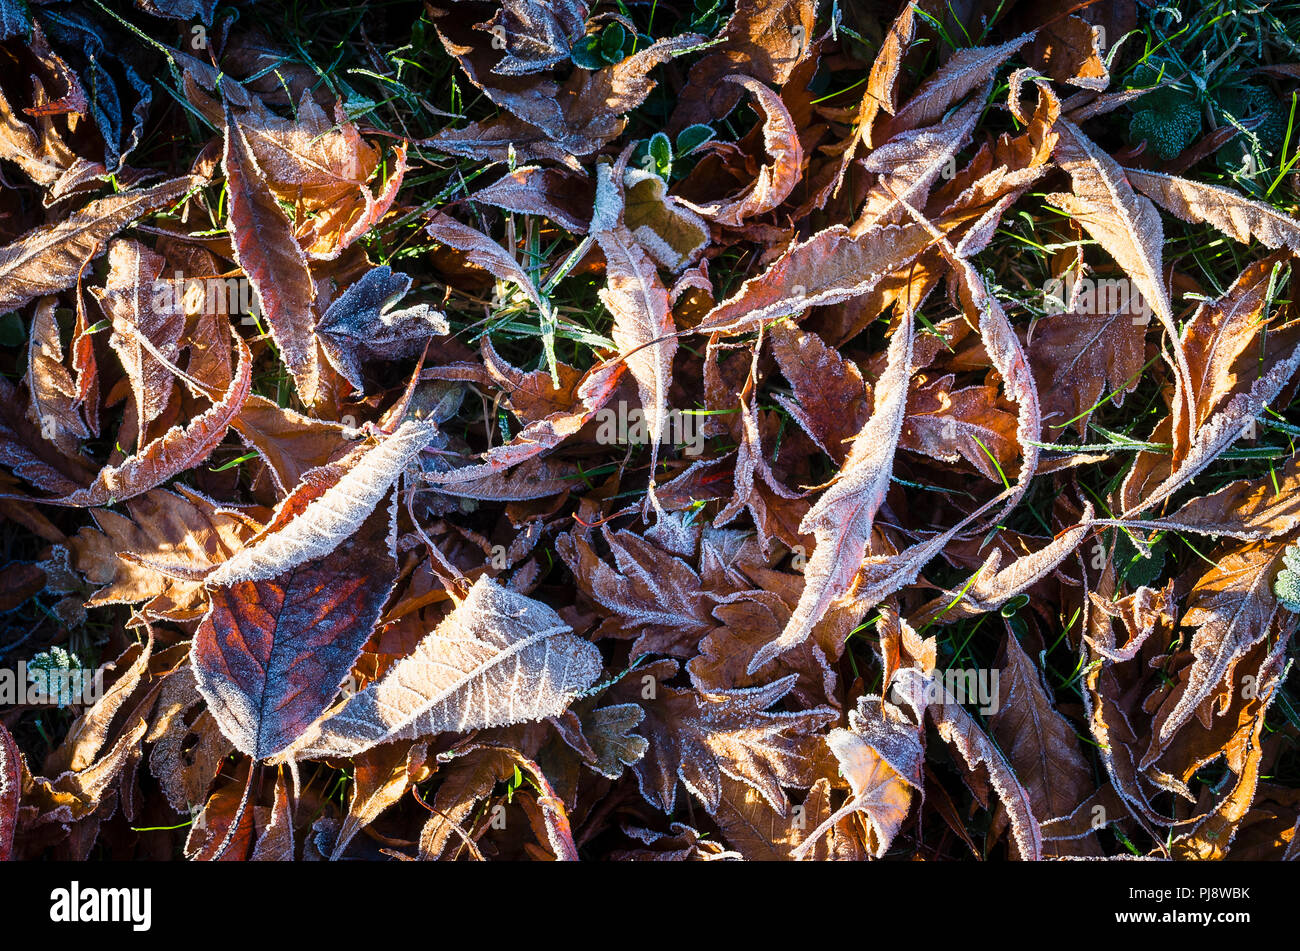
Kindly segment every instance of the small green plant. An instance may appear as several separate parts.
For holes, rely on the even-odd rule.
[[[636,32],[620,21],[611,21],[598,31],[590,33],[572,47],[570,57],[575,65],[590,70],[597,70],[620,62],[636,51],[652,44],[654,39]]]
[[[1300,613],[1300,544],[1291,544],[1285,551],[1283,557],[1284,567],[1279,573],[1274,582],[1273,591],[1279,602],[1288,610],[1294,613]]]
[[[1145,143],[1150,153],[1164,162],[1175,158],[1205,133],[1231,125],[1240,132],[1217,151],[1216,160],[1223,171],[1251,179],[1258,171],[1278,165],[1288,123],[1288,107],[1269,89],[1247,71],[1256,62],[1250,52],[1250,24],[1223,4],[1211,3],[1189,18],[1172,8],[1162,8],[1152,15],[1147,34],[1147,48],[1125,83],[1130,88],[1155,88],[1130,105],[1129,144]]]
[[[25,665],[29,680],[44,699],[62,708],[79,702],[90,682],[82,663],[75,653],[71,653],[58,646],[52,646],[49,650],[36,655]]]
[[[678,134],[675,145],[665,133],[659,132],[638,144],[629,161],[631,165],[655,174],[667,181],[671,179],[675,163],[680,158],[686,158],[714,139],[714,130],[706,124],[696,124],[687,127]],[[679,177],[689,166],[678,163]]]

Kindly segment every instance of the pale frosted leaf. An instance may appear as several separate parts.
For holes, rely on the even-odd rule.
[[[953,158],[969,141],[977,120],[983,111],[985,95],[974,97],[946,120],[936,125],[902,132],[871,152],[863,162],[864,168],[881,176],[868,194],[863,210],[854,226],[859,231],[872,225],[896,223],[905,213],[901,201],[922,208],[931,187]]]
[[[719,303],[696,328],[697,333],[745,333],[772,319],[797,314],[813,306],[835,304],[866,294],[886,277],[908,264],[934,242],[928,229],[918,223],[871,228],[855,239],[844,225],[834,225],[793,246],[758,276],[748,279],[733,296]]]
[[[909,620],[918,627],[931,622],[948,624],[964,618],[997,610],[1010,599],[1024,592],[1059,566],[1078,549],[1093,522],[1093,510],[1090,503],[1086,503],[1077,523],[1062,531],[1049,543],[1012,561],[1008,566],[1001,567],[1002,549],[994,549],[982,567],[968,580],[930,602]]]
[[[836,823],[852,813],[860,813],[870,827],[874,841],[873,856],[879,858],[885,854],[910,809],[913,790],[921,791],[924,754],[922,733],[891,704],[884,703],[880,697],[865,695],[858,699],[858,708],[849,712],[850,729],[832,729],[827,737],[827,743],[839,763],[841,773],[849,782],[851,795],[845,805],[825,819],[793,853],[796,858],[805,856]]]
[[[383,677],[353,697],[341,710],[321,723],[298,749],[297,756],[352,756],[382,742],[533,721],[560,714],[578,693],[590,686],[601,673],[600,654],[594,646],[572,634],[568,625],[549,607],[502,587],[487,577],[478,578],[464,601]]]
[[[983,279],[966,258],[957,260],[956,269],[960,283],[962,303],[969,317],[972,311],[977,317],[980,335],[990,359],[1002,378],[1009,398],[1018,404],[1017,436],[1023,455],[1018,479],[1003,509],[1008,512],[1024,495],[1037,469],[1042,425],[1038,391],[1021,341],[1012,328],[1005,312],[996,297],[989,293]]]
[[[213,587],[271,578],[305,562],[327,555],[360,527],[412,459],[431,442],[437,432],[436,424],[407,419],[393,433],[372,449],[334,484],[313,500],[285,526],[262,536],[216,568],[205,580]]]
[[[437,241],[464,253],[469,262],[487,271],[499,280],[508,280],[516,284],[529,298],[539,310],[544,310],[545,306],[533,281],[508,250],[489,237],[441,212],[434,212],[429,215],[429,222],[426,226],[427,233]]]
[[[1071,215],[1115,260],[1127,274],[1165,327],[1172,341],[1178,340],[1179,332],[1173,320],[1173,309],[1166,290],[1162,267],[1164,236],[1159,213],[1148,199],[1135,193],[1117,162],[1072,123],[1062,117],[1054,127],[1059,136],[1052,155],[1072,179],[1073,195],[1051,194],[1047,199]],[[1190,376],[1181,350],[1175,347],[1175,367],[1183,381]]]
[[[367,357],[391,360],[420,355],[430,338],[447,334],[450,329],[443,315],[425,304],[392,310],[396,302],[410,290],[411,278],[384,265],[369,270],[332,303],[321,317],[317,331],[322,348],[328,360],[358,393],[364,392],[360,363]]]
[[[1300,222],[1271,205],[1249,199],[1232,189],[1192,181],[1172,175],[1152,171],[1128,168],[1123,171],[1132,185],[1180,219],[1187,222],[1208,224],[1239,242],[1248,243],[1253,239],[1272,249],[1286,248],[1300,252]]]
[[[619,179],[622,163],[616,166],[603,164],[597,167],[597,191],[591,232],[606,258],[607,286],[600,291],[601,300],[614,318],[613,337],[629,370],[637,382],[639,395],[646,418],[647,440],[651,446],[651,492],[653,497],[654,473],[657,464],[658,446],[668,424],[668,392],[672,377],[672,362],[678,346],[667,291],[659,278],[653,261],[628,230],[624,221],[624,196]]]

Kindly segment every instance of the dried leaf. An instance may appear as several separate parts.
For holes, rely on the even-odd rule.
[[[836,713],[831,708],[818,707],[796,713],[764,711],[790,691],[796,678],[792,675],[765,686],[706,694],[662,684],[675,669],[674,662],[659,662],[652,668],[659,675],[645,674],[657,682],[653,701],[642,703],[647,715],[640,728],[651,744],[646,756],[631,766],[645,800],[668,814],[675,812],[679,780],[714,815],[721,801],[723,775],[750,785],[781,815],[787,815],[788,803],[781,786],[809,787],[814,780],[814,762],[819,738],[814,731],[835,719]]]
[[[838,480],[821,497],[800,523],[800,532],[815,534],[816,547],[805,569],[805,587],[796,608],[781,636],[758,651],[748,666],[749,673],[806,639],[833,601],[847,593],[867,551],[876,512],[883,501],[893,469],[893,461],[904,418],[913,346],[912,313],[905,312],[890,344],[887,368],[877,382],[875,410],[854,440]]]
[[[849,712],[850,729],[832,729],[826,741],[839,763],[841,772],[849,782],[852,794],[844,806],[826,818],[792,854],[803,858],[833,825],[852,813],[860,813],[871,828],[874,857],[879,858],[885,854],[910,810],[912,789],[920,791],[924,752],[921,733],[891,704],[886,704],[878,697],[865,695],[859,698],[857,709]]]
[[[1300,251],[1300,223],[1271,205],[1247,199],[1232,189],[1197,182],[1157,172],[1135,169],[1125,169],[1124,174],[1132,185],[1183,221],[1208,224],[1237,241],[1245,244],[1254,239],[1272,249],[1286,248],[1292,251]]]
[[[289,221],[275,199],[235,114],[227,103],[225,113],[225,146],[223,162],[229,196],[228,228],[231,233],[235,259],[246,274],[256,297],[258,313],[265,317],[269,330],[305,404],[315,403],[320,382],[319,357],[314,331],[318,318],[315,284],[305,255],[294,236]]]
[[[436,424],[408,419],[374,448],[361,450],[353,466],[303,506],[292,496],[282,504],[270,526],[247,546],[209,573],[205,580],[210,586],[221,587],[273,578],[307,562],[327,555],[358,530],[408,464],[430,441],[437,430]],[[293,516],[284,525],[279,524],[285,515]]]
[[[476,581],[465,600],[379,681],[367,687],[309,734],[296,751],[297,757],[352,756],[380,743],[536,720],[561,713],[578,693],[591,685],[600,673],[599,653],[593,646],[571,635],[569,627],[547,606],[509,591],[484,576]]]
[[[237,748],[260,762],[288,748],[326,710],[368,640],[397,576],[389,539],[390,512],[380,507],[349,537],[327,554],[287,569],[275,577],[236,582],[229,587],[211,587],[211,607],[196,632],[191,660],[198,688],[220,726]],[[366,564],[365,573],[349,571],[356,564]]]
[[[0,250],[0,312],[12,310],[37,297],[74,286],[87,261],[103,253],[109,238],[141,217],[178,201],[200,182],[184,175],[149,188],[124,192],[93,201],[64,221],[33,230]]]
[[[613,337],[630,372],[637,382],[639,396],[646,419],[647,439],[651,446],[650,491],[652,500],[659,445],[668,424],[667,396],[672,377],[672,363],[677,344],[667,292],[657,274],[652,260],[640,246],[624,222],[624,194],[617,180],[618,168],[602,164],[597,169],[597,192],[591,232],[606,258],[607,286],[600,291],[602,302],[614,317]]]
[[[59,498],[41,499],[42,503],[65,506],[88,507],[109,505],[141,494],[203,461],[222,440],[234,416],[239,412],[250,392],[252,357],[247,345],[236,335],[240,355],[237,369],[228,389],[213,405],[183,426],[178,424],[118,465],[105,467],[91,485]]]

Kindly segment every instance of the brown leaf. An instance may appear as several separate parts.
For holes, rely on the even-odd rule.
[[[99,531],[87,526],[68,542],[72,565],[93,584],[103,585],[86,600],[89,607],[154,600],[153,610],[193,610],[207,599],[199,584],[176,579],[150,567],[149,563],[186,566],[201,570],[219,563],[239,549],[256,530],[255,521],[234,511],[223,510],[210,500],[181,486],[179,494],[157,488],[126,502],[127,517],[104,507],[91,510]],[[120,554],[140,555],[140,561],[123,558]]]
[[[1121,266],[1174,340],[1179,337],[1162,272],[1164,235],[1159,215],[1149,200],[1135,193],[1119,164],[1068,120],[1060,119],[1056,124],[1058,139],[1052,155],[1071,177],[1074,190],[1072,194],[1049,194],[1047,199],[1070,214]],[[1181,350],[1175,348],[1175,366],[1181,379],[1189,376]]]
[[[389,538],[391,513],[381,506],[352,535],[327,554],[274,577],[211,588],[211,607],[195,634],[192,661],[197,686],[222,729],[239,750],[261,762],[288,748],[326,709],[358,657],[373,628],[396,579],[396,563]],[[356,564],[366,564],[365,573],[348,570]]]
[[[1034,324],[1029,356],[1042,401],[1043,419],[1050,434],[1071,424],[1081,437],[1085,435],[1092,410],[1101,400],[1104,393],[1111,393],[1111,403],[1122,407],[1125,394],[1136,389],[1144,362],[1145,325],[1135,322],[1132,315],[1122,310],[1094,313],[1069,311],[1049,313]],[[1043,441],[1056,441],[1053,436]]]
[[[720,34],[718,43],[690,69],[679,104],[672,117],[670,128],[674,133],[692,124],[725,118],[741,100],[740,91],[722,81],[732,75],[745,74],[762,83],[779,87],[786,83],[795,69],[811,51],[817,10],[815,0],[738,0],[735,10]]]
[[[498,279],[512,281],[525,293],[538,309],[546,313],[547,309],[532,279],[517,262],[510,251],[480,232],[461,223],[441,212],[434,212],[429,217],[429,223],[426,227],[427,233],[439,242],[465,253],[467,261],[486,270]]]
[[[319,355],[313,329],[320,316],[317,308],[315,284],[305,255],[294,236],[289,221],[270,190],[265,175],[250,148],[244,130],[228,103],[225,112],[225,146],[223,162],[229,196],[228,229],[231,234],[235,259],[246,274],[256,296],[258,311],[265,319],[277,347],[294,380],[299,395],[308,406],[315,403],[320,382]]]
[[[951,373],[912,387],[899,443],[900,447],[923,453],[944,462],[955,463],[963,458],[991,481],[1000,482],[1003,476],[998,472],[1009,470],[1019,454],[1017,435],[1017,416],[999,406],[997,388],[990,385],[951,389],[954,378]]]
[[[192,669],[187,665],[167,677],[160,686],[156,713],[144,740],[152,745],[149,752],[149,770],[158,782],[167,801],[177,813],[187,814],[206,801],[213,782],[234,747],[221,731],[197,690]]]
[[[698,209],[706,216],[718,224],[739,228],[745,219],[764,214],[780,206],[796,187],[802,174],[803,154],[796,125],[781,98],[761,82],[751,76],[737,74],[726,77],[726,82],[742,86],[752,94],[763,116],[763,143],[772,162],[763,166],[754,182],[741,195]]]
[[[1266,325],[1252,316],[1262,311],[1271,261],[1249,267],[1220,300],[1200,308],[1185,328],[1178,353],[1188,352],[1188,384],[1179,385],[1173,420],[1159,424],[1152,440],[1173,442],[1173,460],[1141,453],[1121,490],[1125,518],[1161,503],[1202,471],[1237,440],[1287,384],[1300,366],[1300,326],[1295,321],[1269,328],[1259,349],[1250,342]],[[1189,404],[1196,418],[1189,421],[1179,408]],[[1190,368],[1190,360],[1196,360],[1195,375]]]
[[[918,223],[870,228],[859,237],[852,237],[847,227],[836,224],[791,247],[763,273],[747,280],[736,294],[716,305],[694,330],[699,333],[741,334],[772,318],[798,314],[813,306],[837,303],[865,294],[890,274],[904,267],[934,242],[928,230]]]
[[[1247,245],[1253,238],[1271,249],[1287,248],[1292,251],[1300,251],[1300,222],[1269,204],[1248,199],[1231,189],[1197,182],[1157,172],[1125,168],[1124,173],[1132,185],[1183,221],[1208,224],[1237,241]]]
[[[591,219],[594,202],[594,183],[588,176],[563,169],[547,168],[535,165],[518,167],[492,184],[476,192],[471,196],[474,201],[488,204],[521,214],[543,215],[568,231],[580,234],[586,233]]]
[[[874,519],[887,491],[904,418],[913,345],[912,314],[906,311],[894,331],[886,370],[877,382],[874,411],[854,440],[837,481],[826,491],[801,522],[800,532],[815,534],[816,547],[805,568],[805,587],[799,603],[780,637],[757,652],[747,668],[751,673],[780,654],[805,640],[834,600],[847,593],[867,551]]]
[[[1267,710],[1276,696],[1281,677],[1281,651],[1273,651],[1265,664],[1267,671],[1262,670],[1258,685],[1261,702],[1257,706],[1245,745],[1244,763],[1237,769],[1237,780],[1230,792],[1209,812],[1171,844],[1174,859],[1221,860],[1226,857],[1240,826],[1252,807],[1263,766],[1265,747],[1262,741]],[[1287,643],[1284,637],[1279,645]]]
[[[663,684],[676,669],[675,661],[661,661],[642,669],[642,678],[631,678],[638,685],[650,676],[652,684],[632,695],[641,697],[648,688],[654,699],[643,698],[646,718],[639,728],[651,744],[645,757],[631,766],[645,800],[670,815],[676,810],[678,781],[697,797],[712,816],[721,802],[723,775],[753,786],[781,816],[788,813],[788,803],[781,786],[806,788],[814,782],[816,747],[821,738],[813,731],[836,719],[832,708],[818,707],[796,713],[763,712],[791,690],[796,678],[792,675],[765,686],[706,694]]]
[[[283,773],[279,773],[276,778],[273,803],[270,819],[257,838],[250,859],[252,861],[293,861],[295,850],[293,832],[293,820],[290,810],[287,784]]]
[[[163,415],[173,394],[174,384],[171,372],[141,344],[141,337],[147,340],[172,363],[176,362],[186,321],[181,295],[159,293],[160,288],[171,286],[160,283],[166,265],[162,256],[129,239],[116,239],[109,244],[109,272],[105,288],[94,292],[115,327],[109,342],[121,361],[130,379],[142,441],[149,423]]]
[[[9,861],[12,857],[22,786],[22,771],[20,767],[20,753],[11,735],[4,726],[0,723],[0,861]]]
[[[556,2],[537,0],[503,0],[501,8],[489,21],[476,27],[504,36],[506,53],[492,71],[502,75],[515,75],[539,72],[567,60],[573,43],[582,38],[589,9],[588,0],[560,0]]]
[[[1285,541],[1227,543],[1215,553],[1214,564],[1200,576],[1190,591],[1181,625],[1195,629],[1191,644],[1193,659],[1188,680],[1175,688],[1176,703],[1166,705],[1153,725],[1159,745],[1166,745],[1178,729],[1191,718],[1203,701],[1217,691],[1232,667],[1243,654],[1265,637],[1280,606],[1272,591],[1272,581],[1285,546]]]
[[[1034,815],[1043,817],[1042,821],[1069,815],[1095,791],[1094,773],[1080,751],[1073,727],[1059,712],[1039,670],[1009,630],[1004,645],[1004,661],[999,679],[1000,686],[999,709],[989,719],[991,732],[1029,796]],[[1101,854],[1093,840],[1086,846],[1069,843],[1045,843],[1044,850],[1047,855]]]
[[[997,610],[1008,600],[1025,591],[1042,579],[1076,551],[1091,526],[1093,515],[1091,503],[1086,503],[1078,521],[1039,549],[1024,554],[1002,568],[1002,550],[996,547],[973,577],[954,591],[948,591],[919,610],[912,620],[912,624],[921,625],[942,619],[942,623],[951,623],[957,620]]]
[[[916,725],[909,723],[897,708],[878,697],[865,695],[859,698],[857,709],[849,712],[850,729],[832,729],[826,741],[839,763],[840,771],[849,782],[852,794],[844,806],[826,818],[793,852],[796,858],[805,856],[826,831],[850,814],[859,813],[870,826],[873,857],[880,858],[885,854],[910,810],[913,789],[921,791],[924,751],[921,734]]]
[[[869,417],[872,395],[857,366],[834,349],[827,346],[819,336],[782,322],[777,324],[771,331],[772,351],[783,374],[792,386],[797,403],[779,394],[775,398],[824,452],[841,465],[848,452],[848,445]]]
[[[838,193],[845,175],[853,160],[859,144],[873,147],[874,129],[877,117],[882,109],[891,116],[897,111],[896,92],[899,72],[904,55],[911,45],[915,34],[915,22],[916,4],[909,1],[894,21],[883,40],[870,69],[866,88],[858,108],[852,135],[846,144],[835,179],[834,190]]]
[[[143,493],[205,460],[224,437],[229,425],[248,397],[251,385],[251,353],[242,338],[235,336],[240,355],[237,371],[226,392],[210,407],[183,426],[177,425],[116,466],[104,467],[91,485],[59,498],[41,499],[42,503],[65,506],[86,507],[102,506],[126,500]]]
[[[80,394],[72,376],[64,365],[58,325],[55,319],[56,298],[46,297],[38,301],[31,330],[29,353],[28,388],[32,398],[28,416],[39,428],[43,437],[55,444],[64,455],[74,455],[78,450],[80,441],[90,438],[91,433],[78,409]]]
[[[340,828],[331,855],[332,860],[339,858],[355,835],[373,822],[385,810],[399,801],[413,782],[413,771],[421,765],[427,756],[428,744],[421,742],[398,742],[375,747],[356,756],[353,761],[355,766],[354,785],[347,814]]]
[[[256,449],[266,464],[278,490],[284,494],[300,482],[308,471],[326,465],[348,447],[347,429],[342,424],[307,417],[253,393],[231,424],[246,445]]]
[[[1255,480],[1237,480],[1208,495],[1193,499],[1172,514],[1155,524],[1162,528],[1257,541],[1293,533],[1300,527],[1300,460],[1292,458],[1282,471],[1274,473],[1272,477]]]
[[[1109,85],[1110,77],[1103,58],[1105,51],[1101,46],[1105,33],[1079,16],[1070,15],[1045,24],[1036,36],[1029,54],[1029,63],[1058,82],[1064,82],[1087,89],[1102,91]]]
[[[564,162],[577,169],[571,157],[591,154],[621,134],[627,124],[625,114],[644,102],[656,85],[648,76],[655,67],[694,48],[703,38],[693,33],[659,40],[638,50],[620,62],[593,72],[577,68],[562,85],[553,81],[511,81],[506,76],[499,79],[482,74],[477,64],[481,50],[461,44],[440,31],[444,47],[459,60],[471,81],[483,89],[490,99],[515,115],[523,124],[511,122],[459,132],[445,130],[428,142],[435,147],[445,150],[468,132],[481,150],[484,133],[493,134],[502,144],[534,140],[544,147],[535,154]],[[474,42],[486,44],[489,37]]]
[[[923,710],[935,725],[944,740],[956,749],[972,773],[985,772],[1008,812],[1018,857],[1025,861],[1036,861],[1042,857],[1042,837],[1029,794],[1021,784],[1000,750],[970,715],[949,693],[945,686],[930,675],[914,668],[901,668],[896,675],[893,689],[907,700],[919,716]],[[928,702],[929,696],[940,696],[937,702]]]
[[[109,238],[144,215],[178,201],[200,182],[184,175],[145,189],[127,191],[91,202],[63,222],[37,228],[0,250],[0,312],[12,310],[41,295],[52,294],[73,286],[87,261],[103,253]]]
[[[985,87],[983,96],[978,94],[944,121],[935,125],[901,132],[872,151],[863,161],[863,167],[880,176],[869,192],[864,206],[853,226],[856,234],[872,226],[896,223],[906,215],[903,203],[922,208],[931,188],[957,153],[969,142],[977,120],[983,111],[989,87]]]
[[[699,574],[684,561],[631,531],[606,531],[604,537],[615,560],[615,568],[598,558],[589,542],[576,533],[559,538],[556,549],[579,580],[580,587],[609,613],[599,628],[598,636],[619,639],[635,639],[631,647],[632,657],[651,652],[683,657],[692,657],[699,637],[714,626],[708,597]]]
[[[937,122],[947,112],[951,105],[986,82],[995,71],[1031,39],[1031,34],[1025,34],[998,46],[961,49],[954,52],[940,69],[925,82],[902,106],[889,122],[877,141],[885,142],[901,132]]]

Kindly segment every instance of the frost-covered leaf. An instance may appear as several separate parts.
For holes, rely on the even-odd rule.
[[[369,637],[396,578],[396,561],[390,549],[390,510],[379,506],[356,532],[323,556],[290,567],[273,577],[235,582],[228,587],[210,587],[211,606],[195,634],[191,661],[198,688],[221,728],[239,750],[258,760],[270,758],[292,744],[327,709]]]
[[[87,507],[102,506],[126,500],[149,490],[205,460],[224,437],[231,422],[249,396],[251,385],[252,356],[242,337],[235,337],[240,352],[238,366],[228,388],[213,405],[184,425],[178,424],[119,464],[103,468],[91,485],[61,497],[38,500],[44,503],[65,506]]]
[[[64,221],[34,229],[0,250],[0,312],[11,310],[37,297],[73,287],[87,262],[106,251],[108,239],[139,218],[178,201],[201,182],[186,175],[148,188],[123,192],[93,201]]]
[[[710,814],[715,813],[721,800],[723,775],[752,786],[778,814],[787,815],[788,803],[781,786],[809,787],[815,779],[815,761],[820,737],[815,732],[837,716],[831,708],[818,707],[798,712],[764,712],[790,691],[796,678],[792,675],[764,686],[706,694],[662,684],[677,668],[673,661],[663,661],[640,669],[631,682],[641,695],[646,676],[655,682],[654,699],[641,701],[647,716],[639,728],[650,744],[647,755],[632,766],[645,800],[670,815],[675,811],[679,781],[698,798]]]
[[[227,104],[225,115],[225,146],[223,162],[229,196],[227,226],[231,234],[235,259],[247,276],[256,298],[258,312],[265,318],[271,334],[305,404],[315,403],[320,380],[319,353],[314,333],[318,318],[316,286],[305,254],[293,233],[290,221],[276,201],[234,111]]]
[[[668,424],[668,392],[672,378],[672,364],[677,345],[667,291],[658,276],[653,260],[640,245],[625,223],[625,196],[618,177],[621,163],[617,167],[603,164],[597,167],[597,192],[591,233],[606,258],[607,286],[600,291],[601,300],[614,318],[613,337],[630,372],[637,382],[642,408],[646,418],[647,440],[651,446],[651,497],[659,445]]]
[[[855,438],[837,481],[827,490],[803,519],[799,531],[814,534],[817,544],[805,570],[805,586],[798,605],[780,637],[757,652],[748,667],[750,673],[807,638],[814,625],[825,615],[833,601],[847,593],[866,553],[875,517],[888,489],[895,453],[903,423],[913,347],[912,313],[906,311],[894,330],[885,372],[877,382],[874,412]]]
[[[1300,251],[1300,222],[1269,204],[1248,199],[1233,189],[1197,182],[1159,172],[1127,168],[1124,173],[1133,186],[1183,221],[1209,224],[1238,242],[1248,243],[1253,239],[1272,249],[1286,248],[1292,251]]]
[[[365,357],[391,360],[419,355],[430,338],[447,334],[450,329],[443,315],[425,304],[393,309],[399,299],[410,290],[411,278],[384,265],[372,269],[355,282],[326,309],[317,327],[317,332],[324,354],[337,371],[360,393],[365,391],[361,371],[361,360]]]
[[[880,859],[887,851],[911,807],[913,790],[921,790],[924,753],[923,738],[916,725],[908,722],[897,708],[876,696],[862,695],[856,709],[849,712],[850,729],[832,729],[827,736],[827,743],[839,763],[840,771],[849,782],[852,794],[846,804],[825,819],[794,852],[795,857],[804,857],[831,827],[850,814],[859,813],[871,828],[873,856]]]
[[[437,431],[436,424],[409,419],[374,447],[361,449],[346,472],[314,490],[309,501],[296,494],[283,501],[267,530],[205,577],[210,586],[224,586],[273,578],[299,565],[326,556],[359,529],[412,459],[429,444]]]
[[[545,605],[504,588],[484,576],[474,583],[464,601],[380,680],[366,687],[304,738],[294,753],[295,757],[352,756],[380,743],[538,720],[561,713],[577,694],[592,684],[600,673],[599,651],[574,635],[560,617]]]

